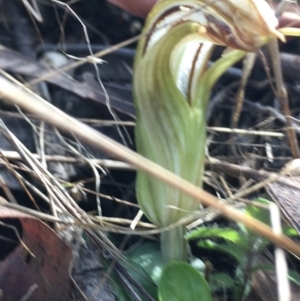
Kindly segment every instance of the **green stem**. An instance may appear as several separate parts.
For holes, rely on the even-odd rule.
[[[185,231],[185,226],[181,226],[176,228],[169,231],[165,232],[162,233],[160,238],[161,242],[161,249],[164,260],[167,262],[174,260],[179,260],[186,261],[187,259],[188,249],[188,245],[186,240],[184,237],[186,230]]]

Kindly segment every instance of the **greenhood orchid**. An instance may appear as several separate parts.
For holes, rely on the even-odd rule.
[[[215,82],[227,69],[245,56],[249,52],[254,51],[271,39],[278,38],[284,41],[284,35],[277,29],[278,23],[273,10],[264,0],[224,0],[220,1],[208,0],[160,0],[154,7],[147,18],[143,32],[143,38],[139,41],[134,70],[134,95],[137,114],[137,121],[135,130],[137,150],[141,154],[194,184],[202,187],[206,134],[206,109],[210,92]],[[190,197],[143,173],[138,171],[136,187],[138,201],[145,215],[158,227],[168,227],[199,208],[199,204]],[[187,244],[184,239],[185,228],[181,226],[161,234],[162,253],[166,260],[178,259],[185,260],[187,255]],[[214,45],[222,45],[232,49],[209,68],[207,67]]]

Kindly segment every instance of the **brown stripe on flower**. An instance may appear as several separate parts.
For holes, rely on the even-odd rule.
[[[144,55],[148,47],[149,41],[155,30],[157,30],[157,27],[159,27],[159,24],[167,17],[171,14],[178,12],[180,10],[179,6],[175,6],[168,9],[160,15],[158,17],[150,28],[147,33],[147,36],[142,53]]]
[[[190,105],[191,105],[192,99],[191,90],[193,78],[195,71],[197,60],[198,62],[199,55],[201,51],[203,44],[201,43],[198,48],[192,62],[192,66],[190,72],[188,81],[187,94],[187,99]]]
[[[146,39],[142,53],[142,55],[144,55],[149,45],[149,42],[152,36],[156,30],[158,30],[164,26],[169,26],[167,25],[161,25],[167,17],[170,17],[170,15],[180,12],[182,13],[181,7],[183,7],[183,5],[178,5],[171,7],[158,16],[158,17],[154,22],[149,30],[148,30]],[[185,20],[184,21],[182,17],[177,21],[170,25],[170,29],[171,28],[187,20]],[[184,5],[184,8],[192,10],[195,8],[192,6]],[[191,12],[184,12],[184,17],[189,16],[187,15]]]
[[[212,36],[215,36],[217,40],[221,40],[222,41],[224,36],[226,36],[229,34],[231,34],[231,30],[229,26],[225,23],[217,19],[213,16],[208,14],[205,14],[205,15],[207,22],[207,33],[212,34]]]
[[[142,55],[155,43],[172,28],[177,25],[188,20],[199,23],[205,30],[198,33],[216,44],[246,51],[254,51],[262,45],[266,38],[276,37],[284,40],[283,36],[276,28],[276,18],[274,13],[267,3],[262,0],[259,3],[255,0],[239,0],[242,2],[235,2],[238,0],[222,0],[218,1],[204,0],[184,1],[174,0],[174,3],[164,8],[160,14],[149,24],[149,29],[143,46]]]
[[[256,49],[256,45],[253,44],[255,37],[249,33],[245,34],[241,29],[236,26],[231,27],[227,24],[217,19],[211,15],[206,15],[207,22],[206,35],[211,39],[217,44],[237,49],[248,51],[252,51]]]

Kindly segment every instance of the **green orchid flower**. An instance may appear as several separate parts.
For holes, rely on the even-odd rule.
[[[227,69],[245,56],[247,52],[255,50],[274,37],[284,40],[284,36],[277,28],[278,22],[272,9],[264,0],[231,0],[223,1],[160,0],[154,7],[147,19],[143,31],[144,35],[138,46],[134,70],[134,94],[137,117],[135,132],[137,150],[141,154],[201,188],[202,187],[206,134],[206,110],[210,92],[216,81]],[[199,204],[190,197],[147,175],[138,171],[136,186],[137,197],[142,210],[149,220],[159,227],[168,227],[199,208]],[[184,261],[187,257],[187,244],[184,239],[185,227],[181,226],[161,234],[161,246],[163,255],[166,260],[178,259]],[[208,68],[208,62],[215,44],[234,48]]]

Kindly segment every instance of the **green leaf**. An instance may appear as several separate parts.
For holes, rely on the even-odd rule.
[[[140,265],[131,260],[127,259],[127,262],[123,264],[131,275],[154,299],[157,299],[157,287],[155,283],[153,281],[150,276],[144,268]]]
[[[162,301],[212,301],[212,298],[209,287],[206,281],[203,276],[192,267],[188,264],[183,262],[174,261],[169,264],[164,270],[159,284],[159,300]]]
[[[253,205],[248,205],[245,209],[245,214],[252,217],[257,219],[270,226],[271,226],[270,215],[270,211],[266,209],[258,207],[259,206]],[[256,250],[260,250],[265,247],[269,244],[268,240],[261,238],[255,233],[252,231],[248,229],[243,225],[239,223],[239,227],[248,237],[248,241],[255,241],[256,245]],[[288,236],[299,236],[298,232],[293,228],[289,226],[283,226],[283,231],[282,229],[283,234],[287,235]],[[271,202],[266,199],[262,198],[259,198],[255,201],[268,206]]]
[[[112,271],[109,276],[109,281],[117,298],[118,301],[132,301],[132,298],[130,294],[129,294],[124,286],[124,285],[115,274],[115,273],[116,272]],[[104,268],[109,269],[109,265],[106,260],[102,259],[101,261],[104,267]]]
[[[233,300],[236,301],[240,301],[247,300],[247,298],[251,290],[251,285],[249,281],[246,284],[241,282],[238,282],[234,285],[233,290]]]
[[[253,205],[248,205],[245,210],[245,214],[257,219],[264,223],[268,225],[271,225],[270,218],[270,213],[268,209],[261,208],[257,206]],[[259,198],[255,200],[255,201],[260,203],[264,205],[269,205],[272,203],[266,199],[262,198]]]
[[[289,270],[289,277],[290,281],[291,281],[299,286],[300,286],[300,274],[298,272],[292,271]]]
[[[156,300],[158,299],[157,286],[158,280],[162,272],[162,270],[165,265],[161,258],[161,254],[158,243],[147,242],[134,249],[128,254],[126,256],[126,262],[121,263],[136,281]],[[126,288],[116,275],[112,271],[110,281],[112,284],[117,297],[119,301],[132,301],[132,296],[127,293]],[[142,301],[144,300],[143,296],[140,296]],[[104,261],[104,267],[106,264]]]
[[[299,234],[297,230],[292,227],[288,226],[284,225],[286,226],[283,226],[283,231],[282,229],[283,234],[284,234],[291,237],[299,237]]]
[[[158,243],[150,242],[146,242],[136,248],[127,255],[127,258],[133,261],[144,269],[154,282],[158,285],[163,269],[167,263],[162,259],[162,255]]]
[[[202,227],[188,233],[185,237],[187,238],[185,239],[192,239],[212,237],[222,238],[235,244],[242,248],[248,248],[248,242],[244,235],[242,234],[237,231],[230,228],[216,228]]]
[[[127,293],[125,289],[120,282],[117,282],[113,280],[110,280],[110,285],[111,283],[114,292],[116,296],[118,301],[132,301],[132,297]]]
[[[214,273],[213,275],[212,273],[211,279],[209,282],[209,284],[211,288],[212,291],[218,291],[218,290],[226,288],[229,289],[233,287],[235,283],[234,279],[229,275],[225,273]]]
[[[244,211],[245,215],[255,218],[259,220],[267,225],[271,226],[270,218],[270,214],[269,210],[262,208],[259,207],[255,205],[249,204],[251,205],[247,205]],[[253,234],[257,236],[254,232],[246,228],[243,224],[239,223],[238,222],[239,227],[246,235],[250,236],[250,234],[253,235]],[[264,205],[269,205],[271,202],[263,198],[259,198],[255,200],[255,201],[260,203]]]
[[[260,208],[254,205],[247,205],[245,209],[245,214],[252,217],[257,219],[270,226],[271,226],[270,215],[270,214],[269,210],[262,208]],[[292,227],[284,225],[282,233],[288,236],[299,236],[299,233]],[[268,205],[272,203],[266,199],[262,198],[259,198],[255,201],[266,205]],[[254,233],[246,229],[244,225],[239,224],[240,229],[245,233]]]
[[[216,243],[210,240],[204,240],[206,241],[201,241],[196,244],[199,246],[199,247],[211,250],[223,252],[228,254],[235,258],[240,265],[244,265],[243,264],[245,260],[246,259],[243,251],[239,246],[232,244],[227,243],[227,244]]]

